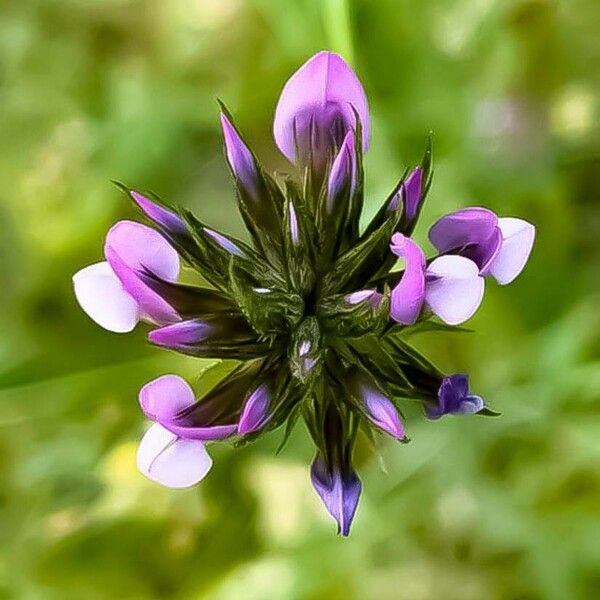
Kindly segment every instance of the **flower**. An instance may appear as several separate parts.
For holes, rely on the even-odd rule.
[[[535,227],[526,221],[511,217],[498,218],[496,214],[487,209],[479,207],[469,207],[446,215],[433,224],[429,231],[429,239],[440,253],[449,254],[458,254],[474,261],[483,275],[492,275],[502,286],[511,282],[522,272],[532,250],[535,237]]]
[[[235,361],[231,371],[201,396],[178,374],[163,375],[143,386],[138,399],[144,415],[153,423],[140,441],[137,467],[150,479],[173,488],[187,487],[201,481],[213,466],[207,446],[222,441],[248,442],[285,424],[284,442],[298,418],[304,421],[317,451],[309,472],[313,486],[344,537],[349,534],[363,488],[352,460],[360,429],[408,443],[401,402],[416,398],[430,420],[449,414],[494,414],[479,396],[471,394],[466,374],[446,375],[406,341],[405,333],[420,327],[445,330],[468,319],[482,303],[486,275],[508,284],[523,268],[533,245],[534,226],[515,218],[501,218],[484,208],[465,209],[442,218],[430,229],[430,239],[440,254],[429,259],[411,237],[431,183],[431,145],[429,141],[421,163],[407,170],[371,221],[360,231],[364,195],[363,154],[369,146],[370,126],[366,96],[358,77],[339,55],[322,51],[306,62],[286,83],[276,108],[273,128],[276,144],[291,163],[291,174],[276,181],[263,167],[224,106],[220,114],[225,154],[233,178],[239,210],[249,234],[249,244],[210,227],[187,210],[166,205],[154,197],[124,188],[149,224],[120,220],[107,232],[104,248],[105,260],[84,268],[72,277],[76,299],[90,318],[110,332],[129,333],[141,321],[149,325],[148,340],[156,347],[204,359]],[[184,283],[179,278],[181,263],[200,274],[203,286]],[[403,268],[394,270],[399,258]]]

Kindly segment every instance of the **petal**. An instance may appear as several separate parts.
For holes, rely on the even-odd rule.
[[[149,219],[169,231],[179,235],[188,235],[187,228],[182,218],[174,212],[165,208],[159,204],[150,200],[141,194],[135,191],[131,191],[130,194],[132,198]]]
[[[360,389],[363,403],[367,416],[372,423],[390,435],[398,439],[405,439],[405,431],[399,417],[398,412],[393,403],[379,391],[370,386],[362,385]]]
[[[164,375],[144,385],[140,391],[139,396],[139,400],[142,410],[148,418],[166,425],[169,421],[173,421],[177,414],[195,403],[195,395],[192,389],[186,381],[180,377],[175,375]]]
[[[413,324],[417,319],[421,310],[425,296],[425,257],[423,251],[415,242],[399,233],[395,233],[391,241],[391,249],[393,253],[405,260],[405,268],[402,277],[391,293],[390,315],[395,321],[405,324]]]
[[[298,245],[300,240],[299,233],[299,228],[297,216],[295,208],[292,202],[288,202],[288,209],[289,227],[290,237],[293,245],[296,246]]]
[[[429,266],[427,270],[426,302],[429,307],[441,320],[450,325],[457,325],[469,319],[477,310],[482,300],[484,291],[484,279],[479,276],[479,269],[474,262],[461,256],[447,255],[435,259]]]
[[[409,222],[413,220],[417,214],[422,197],[422,178],[423,172],[421,167],[417,167],[410,172],[402,186],[400,191],[403,195],[404,201],[404,209],[406,218]]]
[[[246,190],[255,201],[258,197],[258,171],[254,157],[248,147],[239,134],[227,116],[221,112],[220,118],[223,134],[226,154],[228,162],[233,173],[240,186]]]
[[[89,266],[77,272],[72,278],[76,298],[81,307],[88,316],[100,326],[110,331],[120,333],[132,331],[139,320],[139,307],[135,300],[127,293],[108,262],[104,261]]]
[[[276,108],[274,120],[274,138],[281,152],[292,162],[298,159],[296,155],[297,142],[300,153],[307,153],[311,148],[301,147],[312,122],[316,127],[331,131],[335,122],[341,120],[342,125],[339,139],[334,140],[339,145],[347,132],[356,127],[354,109],[359,116],[362,128],[362,141],[363,151],[367,150],[369,144],[370,128],[368,105],[363,87],[353,71],[340,56],[331,52],[322,51],[312,57],[296,71],[284,86]],[[315,132],[322,135],[322,131]]]
[[[249,395],[244,404],[238,425],[238,433],[244,435],[250,433],[259,429],[265,425],[268,419],[268,410],[270,402],[270,393],[267,384],[261,384]]]
[[[206,234],[212,239],[222,248],[231,254],[237,256],[243,257],[244,255],[243,251],[233,242],[228,238],[222,234],[216,231],[206,227],[202,228]]]
[[[354,140],[355,136],[353,131],[349,131],[346,136],[338,153],[333,163],[329,174],[327,190],[326,208],[329,215],[333,210],[335,201],[345,190],[349,190],[343,195],[347,198],[353,196],[356,179],[355,152]]]
[[[212,467],[212,460],[201,441],[195,440],[187,440],[179,438],[159,424],[154,424],[147,431],[140,442],[137,453],[137,465],[140,472],[150,479],[165,486],[172,488],[183,488],[192,486],[204,478]]]
[[[347,537],[356,511],[361,491],[361,483],[352,467],[344,478],[338,468],[330,472],[324,460],[319,454],[311,465],[311,479],[313,486],[325,505],[328,511],[338,524],[338,532]]]
[[[479,207],[470,207],[447,214],[432,225],[429,231],[429,238],[432,244],[442,253],[459,250],[470,244],[478,244],[484,242],[494,234],[498,221],[497,216],[490,210]]]
[[[483,409],[485,405],[484,400],[480,397],[476,395],[468,395],[465,396],[457,409],[453,411],[453,414],[474,414],[478,412]]]
[[[180,267],[178,254],[166,240],[156,231],[139,223],[128,221],[120,221],[111,228],[106,237],[104,252],[109,263],[126,290],[137,302],[143,314],[151,320],[161,324],[178,321],[179,317],[176,312],[162,297],[152,290],[140,279],[139,274],[145,270],[164,280],[173,281],[177,279]]]
[[[505,285],[513,281],[521,272],[526,264],[532,249],[535,237],[535,227],[531,223],[517,218],[506,217],[498,219],[498,226],[502,233],[502,244],[499,252],[489,266],[488,271],[501,285]]]

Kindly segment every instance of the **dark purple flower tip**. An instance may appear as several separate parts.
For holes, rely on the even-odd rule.
[[[204,226],[203,230],[208,236],[222,248],[232,255],[243,257],[244,253],[237,245],[228,238],[218,232]]]
[[[481,207],[469,207],[446,215],[433,224],[429,231],[429,239],[440,253],[458,253],[474,261],[478,266],[480,271],[484,271],[499,251],[503,239],[498,228],[498,218],[494,212]]]
[[[239,434],[244,435],[256,431],[266,425],[269,419],[268,409],[270,404],[271,396],[270,391],[267,385],[263,383],[250,393],[245,402],[242,411],[239,421],[237,430]]]
[[[188,235],[187,228],[182,218],[174,212],[163,207],[135,191],[131,191],[130,194],[132,198],[148,218],[171,233],[178,235]]]
[[[338,467],[328,468],[326,462],[321,455],[317,455],[311,466],[311,479],[313,487],[321,498],[327,510],[338,523],[338,533],[344,536],[348,536],[358,503],[361,491],[361,482],[354,470],[350,466],[348,473],[344,475]]]
[[[176,348],[199,343],[206,340],[210,337],[214,330],[212,325],[201,319],[194,319],[190,320],[182,321],[149,332],[148,337],[151,342],[160,346],[172,348]]]
[[[384,395],[380,391],[369,385],[361,384],[359,387],[359,391],[366,415],[373,424],[396,439],[404,439],[406,436],[404,427],[401,421],[397,410],[393,403]]]
[[[481,397],[471,394],[469,389],[468,378],[467,374],[455,374],[443,378],[438,390],[437,403],[427,403],[425,406],[425,411],[428,418],[433,419],[437,419],[447,414],[473,414],[478,412],[485,407],[484,401]]]
[[[225,114],[221,112],[220,117],[222,128],[227,159],[231,169],[238,183],[249,195],[254,201],[258,200],[259,180],[258,169],[253,155],[233,125]]]
[[[422,199],[422,179],[423,173],[422,168],[418,166],[410,172],[402,186],[400,191],[403,195],[405,216],[405,219],[410,223],[414,220],[419,210]]]
[[[348,189],[348,198],[353,195],[356,184],[357,175],[356,172],[355,136],[353,131],[349,131],[345,137],[340,149],[332,165],[329,176],[327,190],[326,207],[328,215],[333,211],[336,200],[344,189]]]
[[[330,155],[332,149],[340,146],[348,131],[357,129],[356,114],[360,120],[362,131],[362,152],[368,149],[370,133],[369,111],[366,96],[361,84],[353,71],[340,56],[331,52],[323,51],[313,56],[293,74],[284,87],[276,108],[273,127],[276,144],[284,155],[292,162],[304,161],[310,157],[317,162]]]

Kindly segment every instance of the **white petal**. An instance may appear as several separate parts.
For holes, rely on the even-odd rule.
[[[77,301],[89,317],[102,327],[110,331],[120,333],[132,331],[140,319],[138,304],[126,291],[108,263],[104,261],[89,266],[76,273],[73,277],[74,290]]]
[[[505,285],[513,281],[521,272],[526,264],[532,249],[535,237],[535,227],[528,222],[517,218],[505,217],[498,220],[498,226],[502,233],[503,240],[500,250],[489,266],[488,271],[501,285]]]
[[[201,441],[180,438],[166,429],[161,425],[155,422],[147,431],[140,442],[137,453],[137,465],[140,472],[153,481],[170,488],[184,488],[189,487],[197,483],[205,477],[212,467],[212,460]]]
[[[426,303],[437,316],[449,325],[458,325],[469,319],[477,310],[482,300],[484,291],[484,279],[480,276],[477,265],[472,261],[464,257],[455,255],[444,255],[432,261],[427,270],[427,274],[436,276],[435,279],[427,281],[426,288]]]

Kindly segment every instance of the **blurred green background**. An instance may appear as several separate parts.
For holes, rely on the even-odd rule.
[[[0,598],[46,599],[389,600],[589,600],[600,597],[600,293],[599,42],[600,6],[596,0],[279,0],[3,0],[0,9]],[[308,56],[324,47],[340,52],[357,68],[372,107],[372,145],[366,159],[368,212],[372,214],[405,168],[419,160],[427,132],[434,132],[435,181],[416,235],[423,242],[431,220],[456,207],[479,204],[535,222],[539,234],[527,271],[509,288],[489,283],[484,304],[470,324],[477,333],[414,337],[446,371],[470,371],[473,385],[503,417],[425,421],[416,414],[408,419],[409,446],[382,441],[376,452],[360,447],[356,457],[365,489],[350,539],[340,539],[310,485],[307,468],[313,454],[304,429],[298,426],[283,454],[274,456],[280,431],[242,450],[213,445],[214,471],[197,489],[168,491],[144,479],[135,469],[135,447],[146,425],[135,399],[142,383],[170,371],[195,379],[206,364],[148,347],[143,327],[124,337],[97,328],[75,304],[69,279],[76,270],[101,258],[103,235],[113,221],[136,214],[109,180],[117,179],[189,207],[217,227],[239,235],[240,222],[222,152],[216,96],[224,100],[268,167],[286,168],[271,139],[271,118],[282,83]]]

